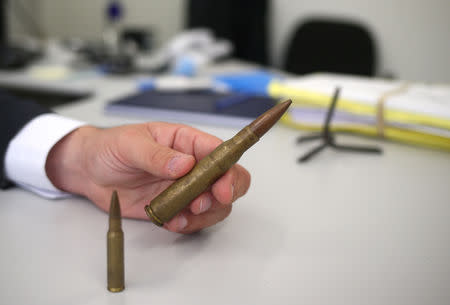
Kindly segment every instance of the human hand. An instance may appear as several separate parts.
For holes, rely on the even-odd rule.
[[[64,137],[51,150],[46,161],[46,172],[53,184],[59,189],[87,197],[104,211],[108,211],[111,194],[114,189],[118,191],[123,217],[148,219],[143,207],[176,180],[190,171],[197,161],[203,158],[218,146],[222,141],[215,137],[188,126],[158,122],[132,125],[128,125],[106,129],[100,129],[90,126],[81,127]],[[164,226],[167,230],[183,233],[191,233],[212,225],[224,219],[230,214],[233,202],[247,192],[250,184],[250,174],[241,166],[236,164],[212,185],[210,189],[196,198],[192,203]]]

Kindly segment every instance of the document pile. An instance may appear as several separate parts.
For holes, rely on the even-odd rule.
[[[410,83],[399,80],[389,80],[321,73],[302,77],[271,81],[267,88],[269,95],[278,98],[290,97],[294,101],[288,112],[281,121],[295,128],[315,130],[320,129],[324,121],[327,110],[336,87],[340,87],[341,92],[331,124],[333,131],[350,132],[381,137],[392,140],[442,149],[450,151],[450,85],[436,85],[417,83]]]

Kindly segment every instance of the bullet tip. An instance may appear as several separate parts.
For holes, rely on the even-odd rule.
[[[111,197],[110,207],[109,212],[110,218],[114,217],[119,218],[121,217],[120,204],[117,191],[115,190],[114,190]]]
[[[293,101],[289,99],[285,101],[276,105],[261,115],[256,119],[249,125],[250,129],[260,138],[277,122],[286,111]]]

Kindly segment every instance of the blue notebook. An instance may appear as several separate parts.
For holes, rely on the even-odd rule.
[[[225,126],[242,127],[252,121],[261,114],[275,105],[276,101],[269,97],[238,93],[221,93],[208,90],[184,91],[165,91],[149,90],[140,93],[113,101],[107,104],[105,111],[108,114],[133,116],[151,120],[161,120],[180,123],[195,123]]]

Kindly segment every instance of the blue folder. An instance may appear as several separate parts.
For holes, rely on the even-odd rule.
[[[137,94],[116,100],[107,104],[105,111],[108,114],[132,116],[138,117],[150,120],[161,120],[180,123],[195,123],[224,126],[241,127],[249,123],[261,114],[275,105],[276,101],[271,97],[242,93],[222,93],[209,90],[181,91],[168,91],[148,90]]]

